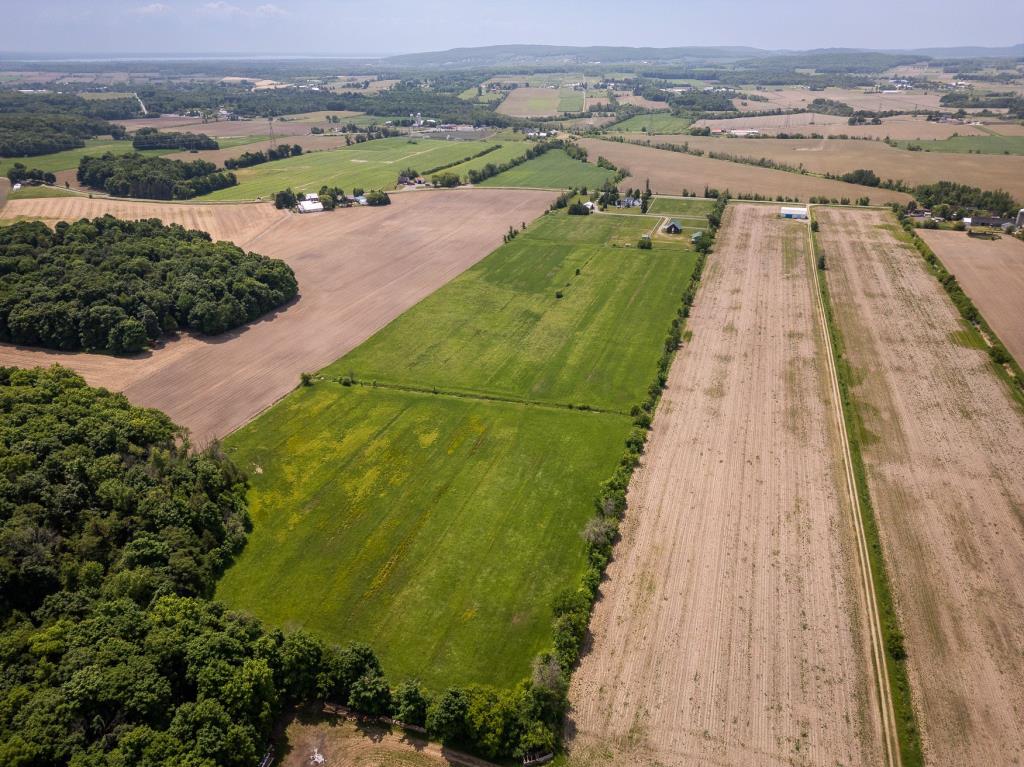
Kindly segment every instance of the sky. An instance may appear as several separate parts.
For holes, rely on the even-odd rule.
[[[589,0],[582,2],[552,2],[548,0],[389,0],[379,2],[346,0],[51,0],[22,2],[3,0],[5,28],[18,34],[4,34],[0,52],[194,54],[378,55],[508,43],[647,46],[744,45],[770,49],[805,49],[827,47],[899,48],[974,45],[999,46],[1024,42],[1024,2],[977,2],[970,4],[970,23],[956,23],[964,14],[964,3],[947,0],[859,0],[852,2],[789,0]]]

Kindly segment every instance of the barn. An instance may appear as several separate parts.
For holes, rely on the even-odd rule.
[[[791,207],[783,206],[780,210],[780,217],[787,219],[808,219],[808,209],[804,207]]]
[[[671,219],[663,229],[664,232],[670,234],[680,234],[683,228],[682,223],[679,219]]]

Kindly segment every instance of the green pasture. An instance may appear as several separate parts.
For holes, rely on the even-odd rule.
[[[469,170],[482,168],[489,163],[499,165],[514,158],[523,156],[529,146],[525,141],[500,138],[501,144],[499,149],[492,151],[481,157],[476,158],[444,170],[442,173],[453,173],[463,179]],[[493,140],[498,141],[497,136]]]
[[[652,379],[673,308],[678,306],[696,256],[685,248],[689,240],[644,251],[633,247],[658,221],[652,217],[601,215],[571,217],[563,213],[546,215],[513,241],[417,305],[359,347],[327,368],[324,374],[403,386],[432,387],[533,401],[591,406],[625,413],[642,398]]]
[[[480,141],[446,141],[397,137],[366,142],[333,150],[315,152],[259,165],[237,171],[238,185],[217,191],[200,199],[205,200],[251,200],[257,197],[268,197],[287,187],[300,191],[316,191],[323,185],[338,186],[348,192],[357,186],[366,189],[394,189],[400,171],[410,166],[420,172],[470,156],[496,142]]]
[[[580,532],[593,511],[592,496],[614,466],[631,423],[624,417],[320,382],[297,391],[226,442],[230,455],[251,473],[250,508],[255,528],[239,561],[220,582],[216,598],[254,614],[271,625],[310,630],[332,642],[364,641],[374,647],[391,679],[417,677],[433,689],[474,682],[510,686],[527,674],[531,658],[550,645],[551,602],[558,592],[579,580],[586,564]]]
[[[961,154],[965,153],[1002,154],[1020,155],[1024,154],[1024,136],[1013,136],[988,135],[984,136],[955,136],[947,139],[933,140],[902,140],[894,143],[907,150],[912,146],[919,147],[923,151]]]
[[[696,255],[680,246],[657,243],[649,252],[630,247],[656,219],[597,215],[576,218],[561,212],[547,214],[514,239],[412,309],[225,441],[226,450],[249,474],[253,529],[246,549],[218,585],[217,598],[275,626],[307,629],[331,642],[365,641],[375,648],[391,680],[417,676],[433,691],[454,684],[512,685],[529,674],[531,659],[551,646],[551,606],[554,596],[577,585],[586,565],[582,532],[600,484],[614,470],[631,426],[627,408],[642,399],[655,372],[663,340],[689,278]],[[587,403],[621,412],[581,411],[566,404]],[[349,387],[340,382],[349,374],[359,379]]]
[[[581,112],[584,108],[584,99],[585,93],[582,91],[578,91],[571,88],[560,88],[559,95],[558,111],[563,112]]]
[[[562,150],[551,150],[542,155],[484,181],[480,186],[517,187],[563,189],[583,186],[600,187],[605,181],[614,178],[614,172],[570,157]]]
[[[19,199],[28,199],[35,198],[83,196],[81,193],[70,191],[60,186],[47,186],[24,186],[16,192],[12,192],[8,195],[8,199],[14,200]]]
[[[635,115],[621,122],[608,126],[607,130],[626,132],[645,132],[651,134],[682,134],[689,128],[691,121],[685,118],[676,116],[670,113],[660,112],[658,113]]]
[[[714,206],[714,201],[708,199],[674,198],[655,196],[652,200],[649,210],[650,214],[659,215],[704,219]],[[684,223],[690,224],[692,222],[688,221]]]

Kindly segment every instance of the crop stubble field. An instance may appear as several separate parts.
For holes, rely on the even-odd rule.
[[[163,409],[177,422],[190,428],[198,444],[231,432],[295,387],[300,373],[324,366],[360,343],[404,311],[490,252],[510,224],[537,217],[550,201],[550,192],[461,190],[396,195],[388,208],[356,208],[311,216],[283,213],[268,205],[187,205],[79,198],[11,200],[0,210],[1,218],[39,217],[48,223],[111,214],[130,219],[155,217],[208,231],[217,239],[230,239],[244,248],[284,260],[295,270],[300,289],[300,299],[269,318],[210,340],[187,335],[139,358],[120,358],[80,353],[62,353],[0,345],[0,363],[23,366],[64,364],[82,373],[90,383],[125,392],[134,403]],[[439,231],[439,219],[449,223]]]
[[[828,262],[827,281],[855,381],[852,390],[861,421],[862,454],[908,656],[908,671],[928,765],[1017,764],[1024,756],[1024,660],[1021,649],[1024,632],[1024,535],[1020,516],[1024,503],[1024,416],[992,369],[985,352],[954,341],[963,328],[959,315],[917,252],[897,239],[891,216],[877,211],[819,210],[820,240]]]
[[[579,582],[586,563],[581,531],[593,512],[593,496],[615,466],[632,423],[625,411],[642,399],[655,372],[663,338],[696,258],[681,245],[628,248],[647,224],[633,217],[569,217],[563,212],[545,216],[519,237],[410,310],[351,353],[324,369],[313,386],[301,388],[225,441],[233,457],[250,472],[254,530],[245,551],[220,583],[218,597],[275,625],[306,627],[334,641],[369,641],[393,677],[417,676],[432,689],[462,683],[514,684],[528,674],[533,655],[551,646],[552,597]],[[569,403],[605,408],[603,413],[568,407]]]
[[[827,136],[843,134],[857,138],[928,139],[947,139],[955,133],[964,136],[981,136],[987,133],[979,127],[963,124],[929,121],[924,118],[905,115],[882,118],[880,125],[868,125],[850,126],[846,117],[803,112],[803,113],[698,120],[694,126],[723,130],[756,129],[766,134],[785,133],[818,134]]]
[[[652,192],[677,196],[685,188],[700,191],[705,184],[723,191],[727,189],[733,194],[754,193],[771,196],[784,195],[805,200],[812,196],[825,196],[836,199],[868,196],[875,203],[894,201],[904,203],[910,200],[910,195],[883,189],[873,188],[777,170],[648,147],[596,139],[583,139],[578,143],[587,149],[590,157],[604,156],[618,167],[629,169],[630,175],[620,186],[630,186],[650,180]]]
[[[591,622],[592,643],[571,683],[571,763],[582,765],[745,764],[881,764],[881,728],[856,565],[856,542],[825,365],[826,345],[815,319],[815,296],[805,226],[776,219],[774,206],[730,205],[688,326],[694,336],[675,360],[642,464],[633,478],[622,535]]]
[[[950,272],[954,275],[1018,363],[1024,362],[1024,243],[1015,238],[1005,236],[997,240],[988,240],[968,236],[962,232],[922,229],[917,232],[928,244]]]

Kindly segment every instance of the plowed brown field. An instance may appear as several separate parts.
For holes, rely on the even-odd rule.
[[[591,624],[592,640],[571,685],[571,762],[581,765],[878,765],[884,763],[879,701],[872,671],[851,504],[827,367],[828,349],[818,321],[805,225],[778,220],[774,206],[730,205],[689,325],[694,335],[674,363],[645,456],[630,485],[628,513]]]
[[[755,129],[769,135],[781,132],[792,133],[831,135],[843,134],[855,137],[905,139],[944,139],[956,134],[963,136],[986,135],[986,131],[974,126],[951,123],[941,123],[906,115],[884,118],[881,125],[849,126],[848,118],[809,113],[699,120],[694,126],[725,130],[746,129]]]
[[[867,196],[875,203],[906,202],[910,200],[910,195],[883,189],[867,187],[794,173],[631,144],[593,139],[581,139],[579,143],[586,148],[593,159],[603,156],[616,165],[628,169],[631,175],[620,186],[643,184],[648,180],[654,193],[679,195],[684,188],[699,191],[706,185],[735,194],[755,193],[772,197],[782,195],[806,200],[812,196],[824,196],[837,199]]]
[[[950,272],[954,274],[962,286],[1018,363],[1024,364],[1024,242],[1012,237],[1003,237],[998,240],[985,240],[968,236],[961,232],[922,229],[917,232],[932,249]]]
[[[958,313],[917,252],[894,237],[892,218],[883,212],[833,209],[819,212],[821,242],[828,262],[827,279],[855,381],[853,391],[864,425],[863,458],[905,640],[912,691],[928,765],[1012,765],[1024,760],[1024,468],[1024,414],[992,371],[985,352],[956,343],[953,336],[962,328]]]
[[[295,387],[302,371],[314,371],[343,355],[400,314],[496,248],[509,225],[536,218],[552,200],[549,192],[510,190],[459,190],[396,195],[388,208],[359,208],[306,216],[278,212],[269,205],[184,205],[62,198],[9,201],[0,212],[0,217],[42,216],[49,221],[99,215],[106,211],[128,218],[155,216],[192,226],[237,234],[236,244],[285,261],[295,270],[301,295],[293,304],[256,323],[214,338],[183,337],[136,359],[52,352],[0,345],[0,364],[26,366],[60,363],[80,371],[90,383],[121,390],[135,403],[159,408],[190,429],[198,444],[231,432]],[[247,215],[253,220],[247,224],[234,220]]]

